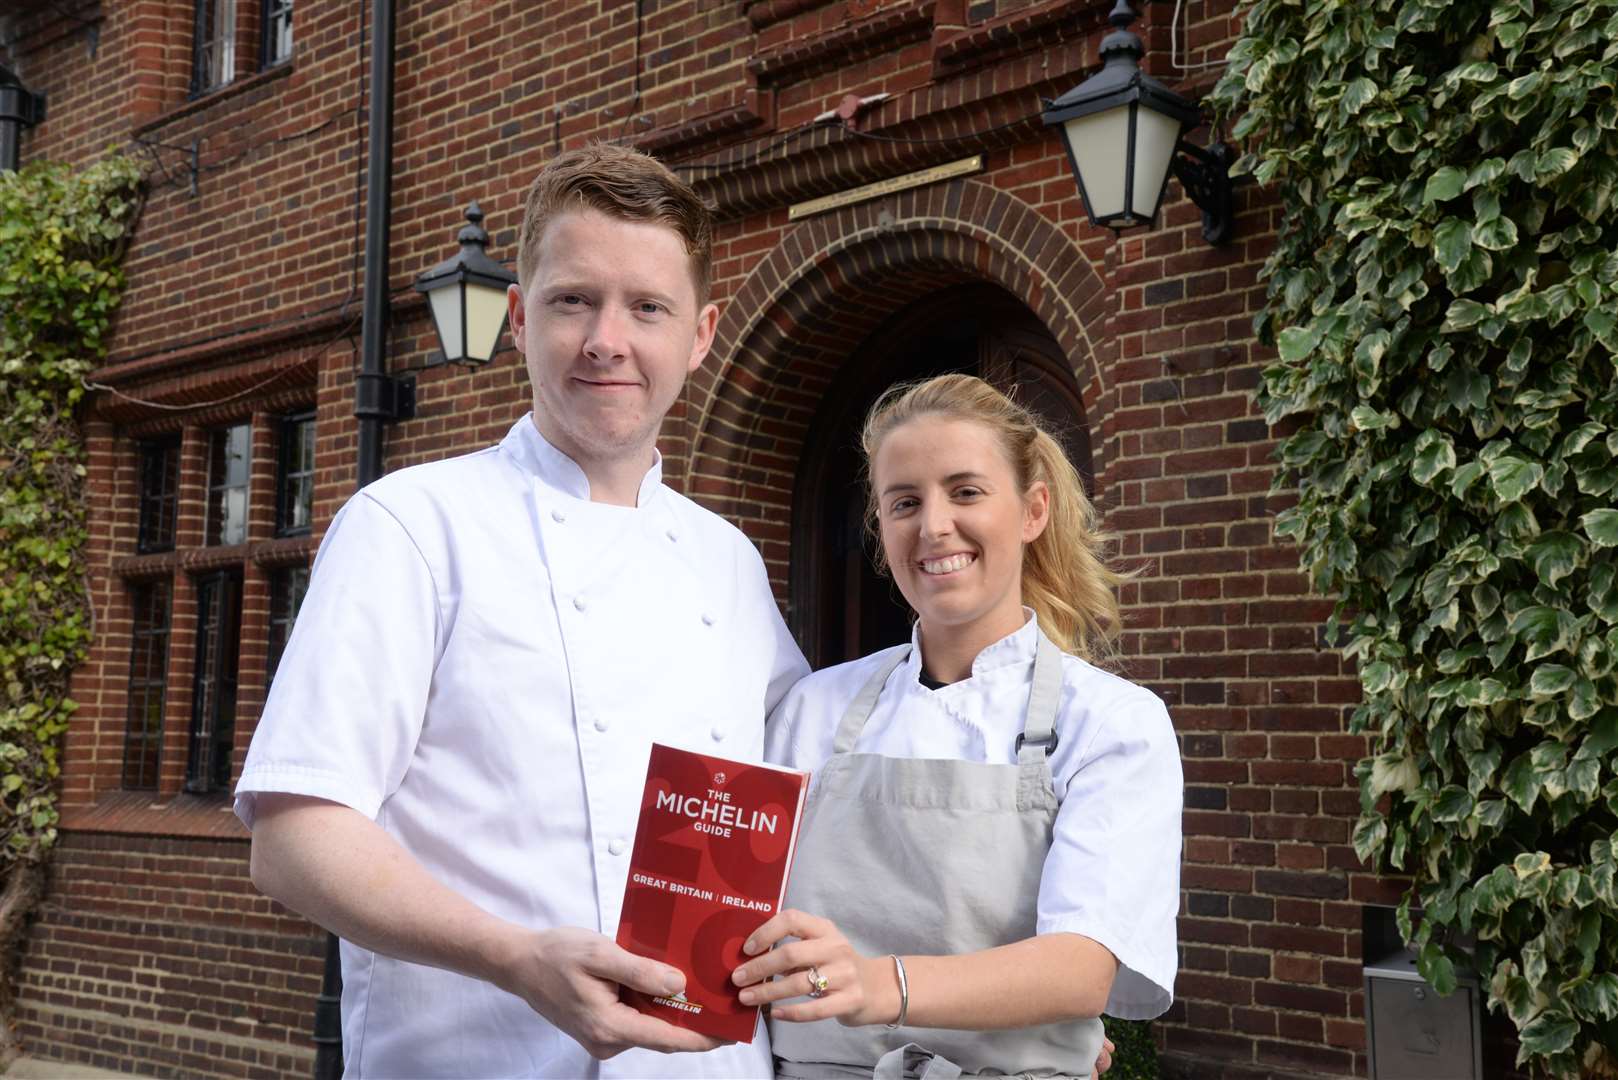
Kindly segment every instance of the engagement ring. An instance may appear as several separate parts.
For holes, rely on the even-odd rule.
[[[806,973],[808,977],[810,985],[808,996],[815,998],[823,997],[827,992],[829,987],[829,980],[818,972],[817,967],[811,966]]]

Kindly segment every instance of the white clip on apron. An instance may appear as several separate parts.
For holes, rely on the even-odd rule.
[[[1017,742],[1017,764],[987,764],[954,760],[894,758],[852,751],[887,680],[909,654],[908,644],[889,650],[839,723],[832,755],[814,777],[786,898],[788,906],[831,919],[861,955],[959,955],[1035,936],[1040,881],[1058,807],[1046,758],[1055,745],[1054,727],[1062,686],[1060,650],[1040,631],[1024,732]],[[809,1080],[870,1075],[880,1080],[951,1080],[964,1074],[1088,1078],[1104,1038],[1099,1018],[988,1032],[914,1027],[845,1027],[834,1019],[808,1023],[772,1022],[770,1032],[779,1076]]]

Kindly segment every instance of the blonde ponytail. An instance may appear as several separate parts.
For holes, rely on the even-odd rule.
[[[880,397],[867,417],[861,440],[867,468],[867,527],[876,534],[878,505],[869,472],[882,440],[895,429],[920,416],[934,415],[982,424],[998,437],[1024,493],[1036,482],[1045,482],[1050,492],[1049,522],[1041,535],[1024,547],[1021,586],[1023,602],[1034,610],[1043,631],[1064,651],[1101,666],[1110,665],[1116,659],[1116,641],[1123,622],[1114,589],[1126,577],[1107,566],[1106,551],[1116,537],[1102,530],[1099,516],[1086,495],[1076,468],[1029,410],[975,376],[952,374],[891,388]],[[878,543],[879,569],[886,570]]]

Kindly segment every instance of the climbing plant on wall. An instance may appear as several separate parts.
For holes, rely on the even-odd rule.
[[[1352,727],[1371,736],[1371,755],[1357,767],[1364,808],[1353,837],[1359,857],[1413,878],[1399,915],[1426,978],[1448,992],[1460,962],[1479,970],[1489,1001],[1517,1026],[1521,1063],[1554,1077],[1618,1076],[1618,896],[1613,835],[1618,810],[1618,372],[1618,100],[1618,0],[1379,0],[1342,4],[1255,0],[1213,99],[1247,152],[1238,167],[1277,192],[1283,210],[1257,333],[1279,353],[1264,375],[1259,400],[1270,423],[1287,422],[1276,488],[1297,493],[1275,530],[1295,540],[1317,590],[1340,599],[1331,629],[1359,669],[1363,693]]]
[[[9,973],[24,921],[43,888],[43,861],[56,836],[56,790],[60,743],[74,705],[67,695],[68,675],[85,654],[91,631],[83,562],[85,453],[73,412],[83,393],[82,378],[103,356],[104,339],[122,287],[120,257],[139,206],[141,174],[130,160],[115,155],[83,170],[39,162],[16,172],[0,172],[0,482],[0,883],[0,1031],[10,1014]]]

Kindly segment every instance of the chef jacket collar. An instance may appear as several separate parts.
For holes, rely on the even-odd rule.
[[[1033,610],[1025,605],[1023,609],[1026,618],[1024,624],[1017,630],[984,648],[973,661],[972,672],[967,680],[943,686],[934,692],[943,693],[988,672],[1001,668],[1031,663],[1037,650],[1038,630],[1037,618]],[[919,620],[913,626],[910,652],[905,665],[908,679],[921,685],[920,678],[922,667]]]
[[[557,493],[585,501],[590,499],[590,483],[581,467],[568,456],[550,444],[540,432],[531,411],[515,424],[500,444],[500,449],[523,470]],[[637,496],[637,507],[647,507],[661,489],[661,453],[654,448],[654,458],[651,466],[643,478]]]

